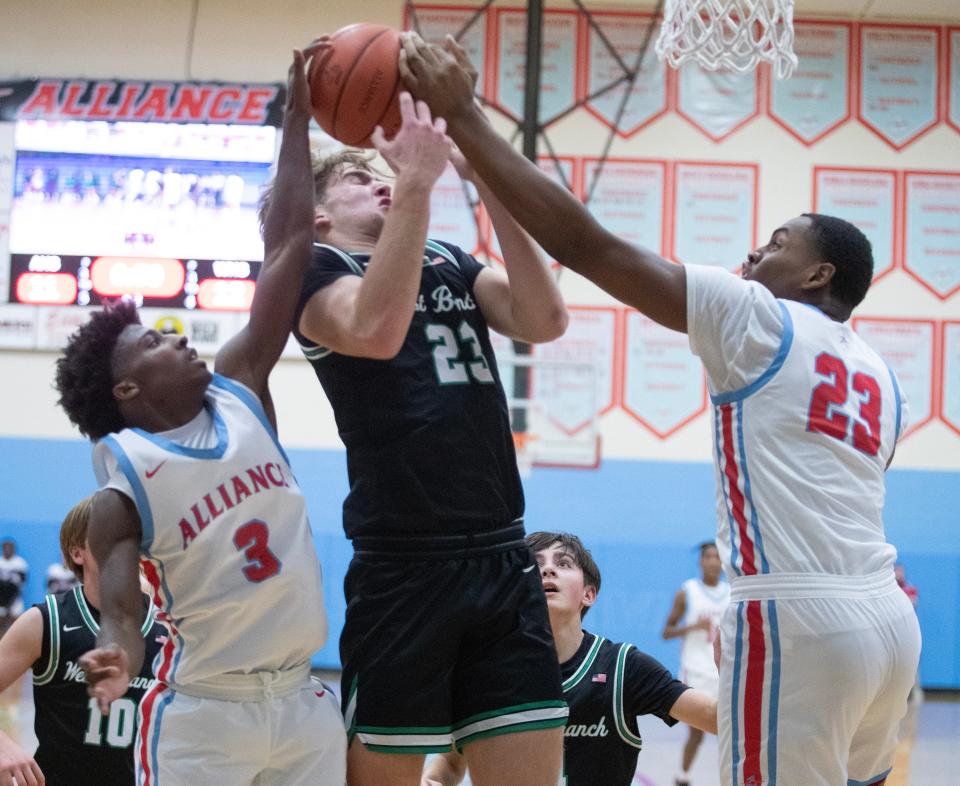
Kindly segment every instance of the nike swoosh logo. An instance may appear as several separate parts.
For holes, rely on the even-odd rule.
[[[160,469],[166,462],[166,460],[164,460],[154,468],[151,470],[146,471],[146,478],[149,479],[153,477]]]
[[[70,632],[74,630],[80,629],[83,625],[71,626],[64,625],[62,629],[64,633],[65,632]]]
[[[522,569],[522,573],[528,573],[533,570],[536,566],[537,565],[531,565],[524,569]]]

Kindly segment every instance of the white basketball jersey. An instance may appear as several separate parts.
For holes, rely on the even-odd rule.
[[[230,673],[285,670],[305,664],[324,643],[327,629],[319,567],[302,494],[259,400],[247,387],[215,374],[205,399],[216,428],[216,444],[208,448],[189,447],[139,429],[127,429],[102,439],[95,448],[95,467],[109,478],[104,485],[132,496],[142,524],[142,566],[172,634],[153,666],[158,681],[180,686]]]
[[[897,552],[885,540],[882,517],[885,490],[884,473],[904,424],[900,389],[892,370],[847,324],[834,321],[818,310],[796,302],[777,300],[759,283],[742,281],[721,271],[687,266],[689,331],[692,349],[703,358],[710,379],[717,483],[718,545],[729,576],[776,574],[826,574],[858,576],[892,567]]]
[[[685,673],[705,674],[716,674],[716,667],[714,661],[713,645],[723,612],[729,603],[730,589],[728,582],[721,581],[715,586],[708,586],[699,579],[692,578],[683,583],[682,588],[685,598],[685,612],[681,625],[690,625],[704,618],[710,620],[710,631],[699,629],[684,633],[681,648],[681,679]]]

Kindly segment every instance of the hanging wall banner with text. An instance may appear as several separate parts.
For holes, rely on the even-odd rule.
[[[741,266],[747,255],[756,245],[756,211],[758,166],[754,164],[721,164],[676,162],[674,170],[673,243],[673,256],[677,261],[716,266],[734,270]]]
[[[542,405],[547,417],[567,433],[574,434],[589,425],[595,416],[604,413],[614,406],[614,376],[616,353],[617,310],[610,308],[570,307],[570,321],[566,333],[554,342],[533,346],[533,356],[539,360],[557,360],[588,363],[596,365],[596,373],[584,369],[543,366],[535,367],[532,382],[532,396]],[[584,389],[584,385],[595,385],[595,394],[591,396]]]
[[[904,175],[904,268],[943,300],[960,290],[960,172],[950,173],[918,172],[906,171]]]
[[[680,68],[677,80],[677,112],[714,141],[720,142],[759,114],[759,70],[743,74],[727,71],[709,71],[694,63],[689,63]]]
[[[447,34],[454,36],[465,50],[479,75],[475,91],[480,95],[484,95],[485,83],[487,13],[477,13],[478,7],[467,7],[413,4],[415,15],[409,12],[410,6],[405,6],[405,29],[416,29],[428,43],[441,43]]]
[[[874,262],[874,281],[894,268],[897,249],[897,173],[890,170],[867,170],[814,167],[814,212],[835,216],[842,218],[854,224],[866,235],[872,245]]]
[[[571,11],[549,11],[544,13],[539,108],[539,120],[545,122],[568,109],[575,103],[578,54],[578,13]],[[496,9],[495,61],[496,79],[495,102],[516,119],[523,117],[527,11],[508,9]]]
[[[434,186],[430,196],[430,220],[428,232],[430,237],[455,244],[468,253],[472,254],[477,252],[479,246],[478,225],[464,189],[464,184],[452,165],[448,164],[446,169]],[[466,186],[475,194],[471,184]]]
[[[939,119],[938,85],[939,69],[939,29],[935,27],[897,27],[881,25],[862,25],[860,29],[860,54],[859,75],[860,85],[859,116],[861,121],[895,149],[901,149],[935,125]]]
[[[942,324],[942,347],[940,415],[943,421],[960,434],[960,322],[954,321],[947,321]]]
[[[795,38],[794,49],[799,61],[797,69],[789,80],[771,79],[768,101],[768,113],[774,120],[807,145],[817,142],[850,117],[851,25],[842,23],[796,22],[794,28]]]
[[[583,159],[583,200],[592,193],[587,207],[606,229],[623,240],[655,250],[662,254],[666,252],[666,235],[665,204],[667,163],[662,161],[649,161],[625,159],[608,159],[601,165],[597,159]]]
[[[644,426],[661,439],[665,439],[698,416],[706,409],[707,395],[705,376],[700,361],[690,350],[687,335],[666,328],[634,310],[627,310],[625,314],[624,355],[621,400],[623,408]]]
[[[948,28],[948,50],[949,54],[948,67],[947,121],[956,131],[960,132],[960,28]]]
[[[636,67],[640,49],[646,39],[650,26],[659,24],[653,17],[634,14],[596,12],[592,14],[604,37],[591,27],[587,39],[587,53],[584,60],[587,71],[585,82],[587,95],[592,95],[624,76],[624,65],[628,70]],[[620,137],[629,137],[666,112],[668,104],[666,68],[656,55],[653,44],[656,33],[655,29],[616,129]],[[623,100],[626,84],[622,84],[590,100],[586,105],[588,110],[613,129]],[[612,45],[619,59],[612,54],[603,37]]]
[[[929,421],[933,417],[936,325],[933,321],[890,318],[865,318],[854,318],[853,325],[856,332],[881,355],[894,371],[908,403],[909,416],[907,433],[911,433]]]

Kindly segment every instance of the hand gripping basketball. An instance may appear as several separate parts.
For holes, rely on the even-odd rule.
[[[373,132],[371,140],[378,151],[400,178],[418,177],[425,184],[431,186],[445,169],[450,153],[452,143],[445,133],[447,124],[443,118],[432,118],[429,107],[422,101],[414,102],[409,93],[402,92],[399,99],[401,127],[394,137],[388,140],[383,128],[379,125]]]
[[[478,74],[464,50],[450,35],[445,39],[443,47],[428,44],[419,36],[414,33],[404,33],[401,37],[401,45],[399,71],[404,82],[414,95],[428,103],[435,115],[451,119],[470,110],[474,102],[474,90]]]

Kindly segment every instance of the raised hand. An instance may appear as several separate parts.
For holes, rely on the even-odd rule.
[[[331,38],[327,34],[314,40],[302,50],[293,50],[293,61],[288,72],[288,78],[285,111],[293,111],[305,113],[309,115],[311,111],[311,95],[309,85],[306,78],[307,69],[312,58],[323,54],[331,45]]]
[[[123,696],[127,691],[130,682],[129,663],[126,652],[115,643],[86,652],[78,661],[85,674],[88,685],[88,693],[97,700],[98,706],[103,715],[108,715],[111,702]]]
[[[465,51],[452,37],[448,36],[442,47],[428,44],[419,36],[414,33],[403,33],[401,37],[401,47],[399,64],[400,74],[407,86],[415,96],[428,102],[435,115],[451,119],[471,109],[474,102],[474,90],[477,78],[477,73]]]
[[[445,133],[447,124],[443,118],[433,118],[427,104],[421,101],[415,102],[409,93],[403,91],[399,97],[400,111],[402,122],[401,128],[392,139],[387,140],[382,128],[378,126],[370,138],[376,148],[399,177],[418,177],[431,186],[443,171],[450,156],[452,143]]]

